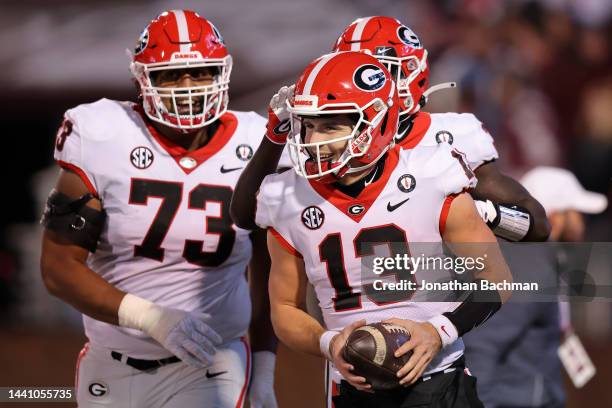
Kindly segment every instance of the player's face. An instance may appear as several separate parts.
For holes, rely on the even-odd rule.
[[[305,143],[317,143],[330,141],[351,135],[355,125],[355,120],[349,114],[340,114],[338,115],[326,115],[319,117],[306,117],[302,118],[302,127],[304,130],[304,139]],[[331,142],[320,145],[319,152],[321,161],[334,160],[339,159],[347,146],[348,140],[344,139]],[[316,147],[309,147],[308,149],[312,157],[316,155]]]
[[[206,67],[201,67],[197,68],[170,69],[151,72],[151,79],[154,87],[165,88],[169,89],[166,94],[164,91],[159,91],[163,102],[168,112],[181,115],[198,114],[202,113],[204,106],[204,96],[187,98],[188,90],[178,90],[174,93],[178,95],[185,94],[184,98],[176,97],[177,113],[173,103],[173,98],[169,97],[163,97],[164,95],[171,96],[173,88],[185,88],[205,86],[213,84],[216,73],[216,68]],[[192,105],[190,111],[190,104]]]

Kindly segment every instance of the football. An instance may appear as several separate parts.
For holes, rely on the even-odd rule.
[[[409,352],[399,358],[394,357],[395,351],[404,343],[410,339],[410,334],[405,327],[389,323],[375,323],[362,326],[353,331],[347,340],[343,352],[343,356],[346,361],[353,365],[355,374],[365,377],[368,383],[372,385],[372,390],[381,391],[391,390],[400,387],[399,380],[396,375],[397,371],[408,361],[413,352]]]

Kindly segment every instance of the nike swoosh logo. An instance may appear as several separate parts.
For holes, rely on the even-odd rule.
[[[443,325],[442,324],[441,329],[450,339],[450,336],[447,332],[445,328],[445,325]]]
[[[390,212],[394,211],[410,199],[411,198],[408,198],[398,203],[393,205],[389,202],[388,202],[387,206],[387,210]]]
[[[223,174],[239,170],[244,168],[245,167],[227,168],[226,168],[222,165],[220,169],[220,172]]]
[[[210,379],[221,375],[227,373],[227,371],[223,371],[215,373],[210,373],[207,369],[206,373],[206,377]]]

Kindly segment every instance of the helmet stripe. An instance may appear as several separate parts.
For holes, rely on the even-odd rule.
[[[373,17],[366,17],[361,19],[360,19],[355,28],[352,35],[351,40],[351,51],[360,51],[360,45],[359,41],[361,41],[361,37],[365,28],[367,24]]]
[[[175,17],[178,29],[179,38],[180,46],[180,53],[186,53],[190,51],[190,41],[187,20],[183,10],[173,10],[172,12]]]
[[[322,57],[312,70],[309,75],[305,83],[303,91],[303,95],[310,95],[311,90],[315,80],[318,74],[325,64],[332,58],[338,54],[332,53]]]

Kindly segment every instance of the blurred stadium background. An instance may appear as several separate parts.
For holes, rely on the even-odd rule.
[[[222,32],[235,61],[231,84],[231,108],[239,110],[255,110],[264,114],[270,96],[282,85],[291,83],[307,62],[329,50],[338,34],[355,18],[370,15],[390,15],[398,18],[415,30],[428,50],[433,83],[456,80],[460,88],[435,94],[426,110],[474,112],[494,135],[504,171],[518,178],[535,165],[554,165],[571,169],[587,189],[600,192],[611,198],[612,154],[612,2],[608,0],[428,0],[335,0],[289,1],[285,0],[161,1],[24,0],[2,4],[0,16],[0,85],[4,94],[0,100],[4,155],[0,163],[4,186],[0,224],[0,358],[0,385],[72,385],[75,359],[84,341],[79,314],[46,293],[39,276],[40,213],[58,171],[52,160],[52,144],[65,109],[104,97],[135,100],[135,88],[131,83],[125,49],[132,49],[145,23],[166,8],[192,8],[213,21]],[[573,306],[574,324],[599,370],[595,379],[578,391],[568,383],[568,406],[612,406],[609,382],[612,378],[612,311],[610,302],[597,302]],[[322,406],[323,384],[320,359],[295,355],[282,348],[277,385],[281,407]],[[587,217],[586,241],[612,241],[612,212],[609,208],[604,214]],[[299,395],[291,385],[299,381]]]

